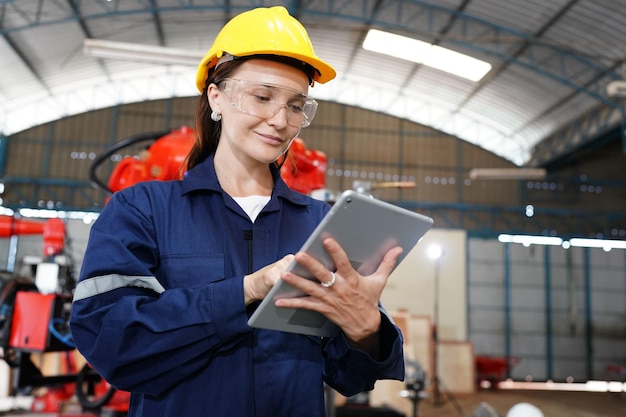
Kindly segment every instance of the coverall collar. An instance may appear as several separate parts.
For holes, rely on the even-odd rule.
[[[200,190],[207,190],[215,192],[222,193],[223,191],[219,183],[214,166],[214,154],[211,155],[187,172],[185,174],[183,181],[182,191],[183,195]],[[270,210],[274,204],[277,204],[274,197],[283,198],[294,204],[305,206],[310,204],[309,200],[303,195],[290,189],[281,178],[279,169],[270,163],[270,168],[274,181],[274,186],[272,198],[268,206]]]

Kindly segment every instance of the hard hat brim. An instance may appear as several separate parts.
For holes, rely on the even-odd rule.
[[[257,55],[264,56],[273,55],[283,57],[289,57],[308,64],[316,70],[312,81],[323,84],[335,78],[336,76],[336,71],[331,65],[316,57],[303,55],[292,53],[278,53],[274,50],[257,50],[249,54],[241,53],[232,53],[228,51],[220,51],[219,57],[216,52],[210,50],[202,59],[198,66],[196,81],[196,86],[201,93],[206,86],[206,82],[209,70],[217,65],[219,58],[225,54],[230,54],[237,58],[252,58]]]

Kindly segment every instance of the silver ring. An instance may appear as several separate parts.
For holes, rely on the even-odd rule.
[[[335,282],[336,278],[336,277],[335,273],[331,271],[331,280],[327,282],[321,282],[321,285],[327,288],[329,288],[333,286]]]

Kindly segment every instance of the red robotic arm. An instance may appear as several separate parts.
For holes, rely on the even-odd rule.
[[[17,219],[11,216],[2,216],[0,219],[0,238],[5,238],[18,235],[34,235],[39,234],[43,235],[43,253],[45,257],[48,257],[60,254],[63,250],[65,241],[65,225],[63,221],[55,218],[42,222]]]
[[[180,178],[185,169],[185,159],[195,140],[195,131],[187,126],[164,134],[147,134],[125,140],[120,144],[132,144],[145,140],[155,141],[137,157],[126,157],[116,166],[110,176],[106,187],[102,187],[102,183],[95,178],[95,167],[91,170],[93,182],[112,193],[143,181],[154,180],[170,180]],[[302,139],[296,138],[291,145],[287,158],[281,169],[281,176],[292,189],[308,194],[315,190],[325,188],[325,174],[327,166],[327,158],[325,154],[319,151],[307,149]],[[109,151],[96,161],[96,165],[107,159],[113,152]],[[122,146],[116,145],[112,151],[118,151]]]

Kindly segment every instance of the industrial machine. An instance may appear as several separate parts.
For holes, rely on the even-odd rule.
[[[2,350],[2,358],[11,368],[11,386],[13,394],[33,395],[31,411],[59,413],[76,397],[82,408],[92,416],[106,409],[111,416],[119,411],[125,415],[128,403],[128,393],[118,392],[110,386],[86,364],[79,363],[68,324],[73,292],[76,283],[72,264],[65,252],[65,241],[66,233],[64,220],[55,218],[44,221],[26,220],[11,216],[0,216],[0,238],[30,235],[42,235],[42,256],[25,264],[33,269],[32,274],[19,275],[8,271],[0,271],[0,346]],[[45,354],[56,353],[58,361],[56,372],[47,372],[41,368]]]
[[[151,180],[170,180],[180,178],[185,169],[185,159],[195,140],[195,130],[184,126],[178,129],[170,131],[140,134],[121,141],[116,144],[95,159],[90,171],[90,178],[95,186],[109,193],[115,192],[139,182]],[[281,169],[281,176],[288,186],[297,191],[308,194],[325,188],[325,177],[327,166],[327,158],[325,154],[317,150],[307,149],[302,139],[296,138],[291,145],[285,161]],[[123,149],[143,142],[152,142],[137,156],[125,156],[114,168],[107,182],[100,179],[97,172],[100,166]]]

